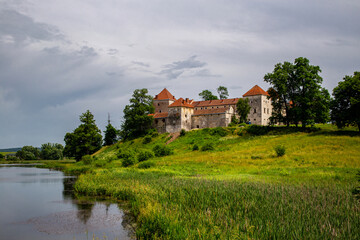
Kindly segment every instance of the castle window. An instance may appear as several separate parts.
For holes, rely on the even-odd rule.
[[[254,108],[254,113],[256,113],[256,108]]]
[[[267,114],[269,114],[269,108],[267,108]]]
[[[155,123],[158,124],[158,120],[156,118]]]
[[[161,110],[159,110],[159,113],[161,113]]]
[[[185,118],[187,118],[187,114],[185,114]]]
[[[160,106],[160,103],[158,103],[158,106]]]
[[[203,109],[201,106],[201,111]]]
[[[264,113],[266,113],[266,108],[264,108]]]
[[[254,119],[254,123],[256,120],[257,119]]]
[[[163,122],[165,122],[165,119],[162,119]]]
[[[199,125],[197,125],[197,128],[199,128]]]

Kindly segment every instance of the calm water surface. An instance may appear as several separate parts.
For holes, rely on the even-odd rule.
[[[65,176],[62,172],[45,169],[40,169],[32,167],[17,167],[5,165],[0,166],[0,239],[8,240],[31,239],[41,240],[96,239],[131,239],[131,234],[124,220],[126,217],[121,209],[116,204],[108,202],[96,202],[85,198],[76,199],[73,195],[72,188],[75,178],[71,176]]]

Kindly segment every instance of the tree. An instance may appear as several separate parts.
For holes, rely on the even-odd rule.
[[[45,143],[47,144],[42,144],[41,148],[40,153],[41,158],[47,160],[59,160],[63,159],[63,152],[64,148],[63,145],[62,145],[58,143]]]
[[[153,120],[153,117],[148,114],[154,113],[153,98],[152,96],[148,95],[148,90],[144,88],[145,89],[136,89],[133,93],[132,98],[128,101],[130,101],[130,105],[126,105],[124,111],[124,121],[122,125],[120,134],[123,139],[135,138],[141,136],[145,135],[151,128]]]
[[[238,114],[240,117],[240,123],[245,123],[247,119],[247,117],[250,111],[249,99],[247,98],[244,99],[240,98],[237,103],[236,106],[236,110]]]
[[[40,152],[38,148],[31,146],[25,146],[21,148],[22,149],[16,152],[16,157],[17,157],[24,160],[36,160],[40,159]]]
[[[216,100],[218,99],[217,96],[213,95],[211,91],[207,90],[203,90],[200,94],[199,92],[199,96],[205,101],[212,100]]]
[[[217,89],[218,95],[219,93],[219,98],[222,99],[227,99],[229,95],[228,93],[228,89],[227,88],[223,86],[219,86]]]
[[[116,143],[118,134],[118,132],[111,124],[109,120],[107,127],[106,125],[106,127],[104,139],[104,146],[112,145],[112,144]]]
[[[329,117],[329,95],[327,90],[321,87],[322,79],[319,75],[320,67],[311,65],[308,59],[300,57],[294,60],[294,64],[289,62],[280,63],[276,64],[272,73],[269,73],[264,76],[264,81],[270,83],[271,87],[268,92],[272,101],[273,111],[271,118],[270,117],[271,122],[284,122],[288,127],[290,123],[298,124],[301,123],[303,128],[307,125],[313,125],[316,121],[325,122]]]
[[[354,72],[354,76],[345,76],[342,81],[338,83],[338,86],[333,89],[333,94],[334,98],[331,104],[331,118],[336,124],[339,128],[343,128],[344,126],[351,125],[357,126],[360,132],[360,72]]]
[[[64,139],[65,143],[64,154],[65,156],[74,157],[78,161],[85,155],[89,155],[95,152],[101,148],[102,143],[102,139],[101,132],[96,125],[93,114],[88,110],[80,116],[80,120],[82,124],[81,124],[71,133],[66,133]]]

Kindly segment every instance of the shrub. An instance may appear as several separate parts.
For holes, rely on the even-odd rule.
[[[0,154],[0,159],[3,159],[4,157],[4,156],[1,152]]]
[[[19,158],[13,155],[7,155],[6,158],[6,160],[11,161],[19,160]]]
[[[223,128],[221,127],[217,127],[210,130],[210,132],[211,135],[217,135],[223,137],[227,135],[227,131]]]
[[[185,129],[181,129],[180,133],[180,137],[187,135],[186,134],[186,130]]]
[[[253,135],[264,135],[268,133],[269,132],[269,128],[267,126],[251,125],[245,130],[249,133]]]
[[[285,150],[286,152],[285,146],[279,145],[278,145],[274,147],[274,149],[276,153],[277,157],[281,157],[281,156],[285,155]]]
[[[132,157],[136,154],[132,151],[130,150],[124,150],[120,149],[117,155],[118,158],[121,159]]]
[[[153,157],[154,157],[154,153],[148,150],[142,150],[144,151],[140,151],[137,156],[138,163],[139,162],[145,161],[147,160]]]
[[[104,159],[100,160],[95,161],[95,164],[93,164],[97,167],[104,167],[108,162]]]
[[[206,143],[206,144],[202,146],[201,151],[209,151],[214,150],[214,147],[212,143]]]
[[[88,165],[92,163],[93,159],[91,155],[84,155],[83,157],[82,155],[81,161],[86,165]]]
[[[125,167],[127,167],[135,164],[136,162],[136,160],[134,156],[128,156],[130,157],[123,158],[122,162],[122,166]]]
[[[138,165],[138,168],[143,169],[147,169],[155,166],[155,164],[156,163],[152,162],[146,161],[148,162],[143,162]]]
[[[142,142],[143,144],[147,144],[151,142],[152,141],[152,137],[148,135],[146,136],[145,136]]]
[[[197,144],[194,144],[192,150],[195,151],[199,150],[199,148]]]
[[[156,145],[153,149],[153,151],[156,157],[158,157],[165,156],[173,154],[173,151],[168,147],[164,145]]]
[[[237,126],[242,127],[246,127],[248,125],[245,123],[241,123]]]

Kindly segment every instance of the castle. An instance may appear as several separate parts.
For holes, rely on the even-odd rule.
[[[234,114],[237,118],[236,105],[239,99],[239,98],[226,99],[203,101],[196,101],[185,98],[176,99],[165,87],[153,100],[153,102],[155,109],[155,113],[151,114],[154,118],[154,126],[158,131],[160,133],[171,132],[169,133],[178,132],[182,129],[187,131],[194,129],[220,127],[224,127],[228,126]],[[248,117],[248,123],[259,125],[267,125],[272,112],[272,107],[270,99],[268,99],[269,94],[257,85],[256,85],[243,95],[243,98],[248,98],[250,107],[251,107]]]

